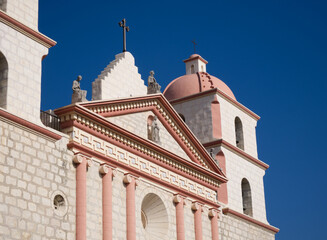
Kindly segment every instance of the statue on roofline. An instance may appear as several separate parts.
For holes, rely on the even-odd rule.
[[[83,102],[87,101],[86,97],[87,93],[87,91],[85,90],[81,90],[80,83],[81,79],[82,81],[82,77],[83,76],[79,75],[76,80],[73,81],[73,84],[72,88],[73,92],[72,97],[72,102],[70,103]]]
[[[147,94],[161,93],[160,92],[161,86],[159,85],[154,77],[154,71],[152,71],[154,70],[150,71],[150,76],[148,77],[148,81]]]

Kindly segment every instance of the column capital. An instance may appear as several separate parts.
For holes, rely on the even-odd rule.
[[[100,174],[104,175],[108,173],[111,168],[112,171],[112,175],[114,178],[117,174],[117,169],[114,167],[107,164],[101,164],[99,168],[99,170]]]
[[[200,209],[202,210],[202,208],[203,204],[197,201],[193,202],[192,201],[191,209],[194,211],[196,211]]]
[[[129,173],[126,173],[123,179],[123,182],[126,184],[130,184],[134,178],[135,181],[135,185],[137,186],[139,184],[138,177],[135,176]]]
[[[73,158],[73,162],[77,164],[79,164],[83,162],[84,158],[82,155],[75,155]]]
[[[93,165],[93,161],[91,157],[88,156],[78,152],[78,154],[77,152],[73,158],[73,162],[77,164],[81,164],[85,159],[87,162],[87,166],[90,167]]]
[[[220,211],[218,209],[214,208],[210,208],[208,214],[209,217],[211,218],[216,216],[216,214],[219,219],[219,213]]]
[[[174,194],[173,201],[173,202],[177,204],[181,202],[181,201],[185,199],[185,197],[177,193],[178,194]]]

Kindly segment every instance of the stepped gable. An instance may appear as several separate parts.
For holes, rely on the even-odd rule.
[[[114,60],[104,69],[98,77],[92,84],[92,100],[100,100],[118,98],[122,98],[126,97],[135,96],[146,95],[146,88],[140,74],[138,73],[138,69],[135,65],[135,61],[133,55],[128,52],[124,52],[116,55]]]

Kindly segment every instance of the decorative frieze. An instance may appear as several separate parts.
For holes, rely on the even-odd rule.
[[[186,135],[183,130],[179,128],[179,126],[168,112],[157,99],[143,99],[141,100],[134,100],[133,102],[129,102],[109,103],[105,105],[95,106],[86,107],[91,111],[98,114],[106,116],[109,115],[116,115],[122,111],[140,109],[138,110],[145,109],[149,110],[149,107],[154,107],[157,111],[167,122],[181,140],[189,150],[200,163],[203,166],[208,169],[210,168],[207,163],[204,159],[202,155],[198,152],[190,139]],[[92,128],[105,134],[106,135],[110,135],[111,131],[106,130],[104,127],[93,121],[82,116],[77,115],[75,111],[75,113],[67,113],[61,116],[61,122],[72,120],[76,120]],[[116,132],[112,134],[112,136],[116,137],[116,135],[120,135]]]
[[[74,138],[71,140],[88,148],[98,152],[117,161],[133,168],[138,171],[142,172],[161,180],[162,181],[168,183],[214,202],[216,202],[216,197],[217,193],[213,190],[202,185],[192,180],[182,176],[172,171],[166,169],[156,164],[141,157],[135,155],[121,148],[94,136],[84,131],[77,128],[73,128],[74,134],[69,134]],[[192,170],[188,169],[184,166],[170,159],[162,158],[165,162],[174,167],[178,168],[184,172],[191,174],[197,178],[209,183],[215,186],[219,186],[213,184],[214,182],[207,177]],[[74,162],[83,157],[79,155],[74,156]],[[105,172],[105,165],[102,165],[99,171]],[[83,140],[86,136],[89,140],[87,143]],[[101,144],[101,148],[97,148],[97,144]],[[156,155],[151,155],[160,157],[157,152]]]

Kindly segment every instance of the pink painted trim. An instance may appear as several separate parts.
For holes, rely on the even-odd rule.
[[[219,140],[215,140],[211,142],[206,143],[202,144],[206,147],[211,147],[217,145],[223,145],[235,151],[242,156],[246,158],[256,164],[257,164],[262,167],[266,169],[270,168],[269,167],[269,165],[263,162],[258,159],[253,157],[237,147],[231,144],[224,140],[220,139]]]
[[[84,156],[83,159],[81,163],[77,165],[76,170],[76,240],[86,240],[86,171],[87,161]]]
[[[203,157],[206,162],[213,171],[221,175],[220,179],[224,179],[227,181],[225,174],[220,170],[214,162],[209,154],[203,146],[179,116],[171,105],[164,97],[161,93],[156,95],[149,95],[141,97],[124,99],[119,99],[111,101],[103,101],[99,102],[83,103],[78,105],[72,105],[55,110],[55,113],[59,116],[68,112],[74,111],[84,115],[106,126],[110,125],[109,126],[117,131],[138,141],[146,145],[150,145],[154,148],[161,149],[161,151],[166,151],[167,154],[173,154],[169,152],[144,139],[113,124],[98,116],[104,113],[99,113],[99,114],[89,111],[84,108],[99,107],[103,105],[113,104],[118,103],[125,103],[139,101],[156,99],[162,104],[165,109],[176,122],[181,129],[189,139],[193,143],[195,147]],[[188,148],[183,141],[179,138],[177,134],[174,130],[162,116],[156,108],[152,106],[152,107],[137,108],[137,111],[120,110],[120,115],[122,115],[133,112],[137,112],[148,111],[152,109],[152,111],[158,114],[158,117],[180,145],[194,162],[198,162],[195,156]],[[70,126],[64,123],[63,128]],[[83,108],[81,107],[79,105],[83,106]]]
[[[213,190],[216,190],[216,186],[209,183],[200,179],[194,177],[194,176],[180,170],[159,160],[136,149],[126,145],[122,142],[109,137],[92,129],[91,129],[80,123],[74,122],[73,126],[85,131],[99,138],[111,143],[124,149],[134,154],[146,159],[159,165],[160,166],[177,173],[180,175],[190,179],[203,185]],[[219,180],[222,182],[228,182],[220,176],[213,173],[204,169],[189,161],[183,159],[175,155],[171,155],[169,151],[166,155],[184,164],[192,166],[196,170],[211,177]],[[94,156],[95,154],[104,156],[95,152],[90,149],[89,154]],[[78,146],[80,144],[72,143]]]
[[[230,101],[235,105],[243,110],[257,120],[261,119],[260,118],[259,116],[241,104],[232,98],[222,91],[216,88],[209,90],[198,93],[188,96],[170,101],[170,102],[172,105],[178,103],[189,100],[197,98],[201,96],[208,95],[214,93],[218,93],[229,100]]]
[[[2,18],[15,26],[33,36],[43,42],[51,46],[51,47],[56,45],[56,42],[49,38],[43,35],[27,26],[16,20],[5,13],[1,11],[0,12],[0,18]]]
[[[104,156],[103,154],[93,151],[93,150],[78,144],[73,141],[66,146],[70,149],[74,149],[79,151],[84,154],[89,155],[87,154],[92,154],[92,156],[101,160],[116,168],[120,168],[127,171],[133,175],[138,177],[142,177],[160,185],[168,188],[176,192],[180,192],[183,196],[188,196],[198,201],[213,207],[218,208],[220,207],[220,205],[209,200],[187,191],[174,185],[152,176],[144,172],[142,172],[138,169],[131,167],[120,162],[110,157]],[[217,190],[218,189],[212,186],[207,183],[195,178],[192,176],[188,176],[184,175],[192,180],[205,186],[213,190]],[[177,172],[178,174],[182,173],[173,168],[169,166],[166,166],[167,169],[173,171]],[[149,157],[144,154],[143,158],[149,159]],[[131,153],[137,154],[137,152],[133,152]]]
[[[238,212],[229,208],[225,208],[221,211],[223,211],[223,214],[228,215],[226,214],[231,214],[238,217],[255,224],[259,226],[267,229],[275,233],[278,233],[279,231],[279,229],[270,225],[264,223],[260,221],[254,219],[248,216]]]
[[[136,225],[135,206],[135,180],[132,176],[131,181],[126,187],[126,225],[127,229],[126,230],[126,234],[127,240],[136,240]]]
[[[224,204],[228,204],[228,198],[227,183],[222,183],[218,189],[218,201],[224,203]],[[224,173],[226,173],[226,163],[225,156],[222,150],[216,155],[215,159],[218,161],[219,165]]]
[[[212,100],[211,106],[212,124],[212,131],[213,137],[218,139],[222,138],[221,120],[220,104],[218,100],[217,95],[215,95],[215,98],[213,102]]]
[[[218,212],[212,217],[211,218],[211,228],[212,240],[219,240],[219,236],[218,223]]]
[[[203,63],[207,64],[208,62],[203,58],[199,55],[194,57],[191,56],[189,59],[183,60],[184,63],[197,59],[201,60]]]
[[[1,116],[9,120],[14,122],[31,129],[42,134],[52,138],[56,140],[59,140],[63,137],[59,135],[40,126],[23,119],[19,117],[9,113],[1,109],[0,110],[0,116]]]
[[[213,161],[201,143],[199,143],[196,138],[196,142],[200,144],[201,147],[201,152],[204,151],[205,157],[209,156],[209,160],[214,163],[218,173],[214,173],[202,167],[201,167],[194,163],[186,160],[172,153],[167,150],[162,148],[155,144],[134,134],[111,123],[100,117],[95,113],[86,111],[81,108],[75,108],[74,111],[82,114],[95,121],[96,121],[104,126],[117,131],[121,133],[121,134],[130,138],[169,157],[177,160],[188,165],[190,165],[196,170],[207,175],[217,179],[222,182],[228,181],[225,175],[217,166]],[[82,124],[72,120],[60,124],[62,129],[72,126],[75,126],[81,128],[86,131],[102,139],[107,141],[113,140],[102,133],[88,127]],[[73,111],[73,108],[68,111],[66,107],[63,112],[59,111],[54,112],[59,115],[63,114],[67,112]],[[121,143],[122,147],[127,150],[134,149]],[[178,117],[181,122],[182,120]]]
[[[112,240],[112,169],[108,167],[108,173],[102,175],[102,202],[103,222],[103,240]]]
[[[185,236],[184,219],[184,201],[183,197],[180,197],[180,202],[175,205],[176,211],[176,224],[177,240],[185,240]]]
[[[194,219],[195,235],[195,240],[202,240],[203,236],[202,238],[202,207],[199,203],[198,208],[194,213]]]

